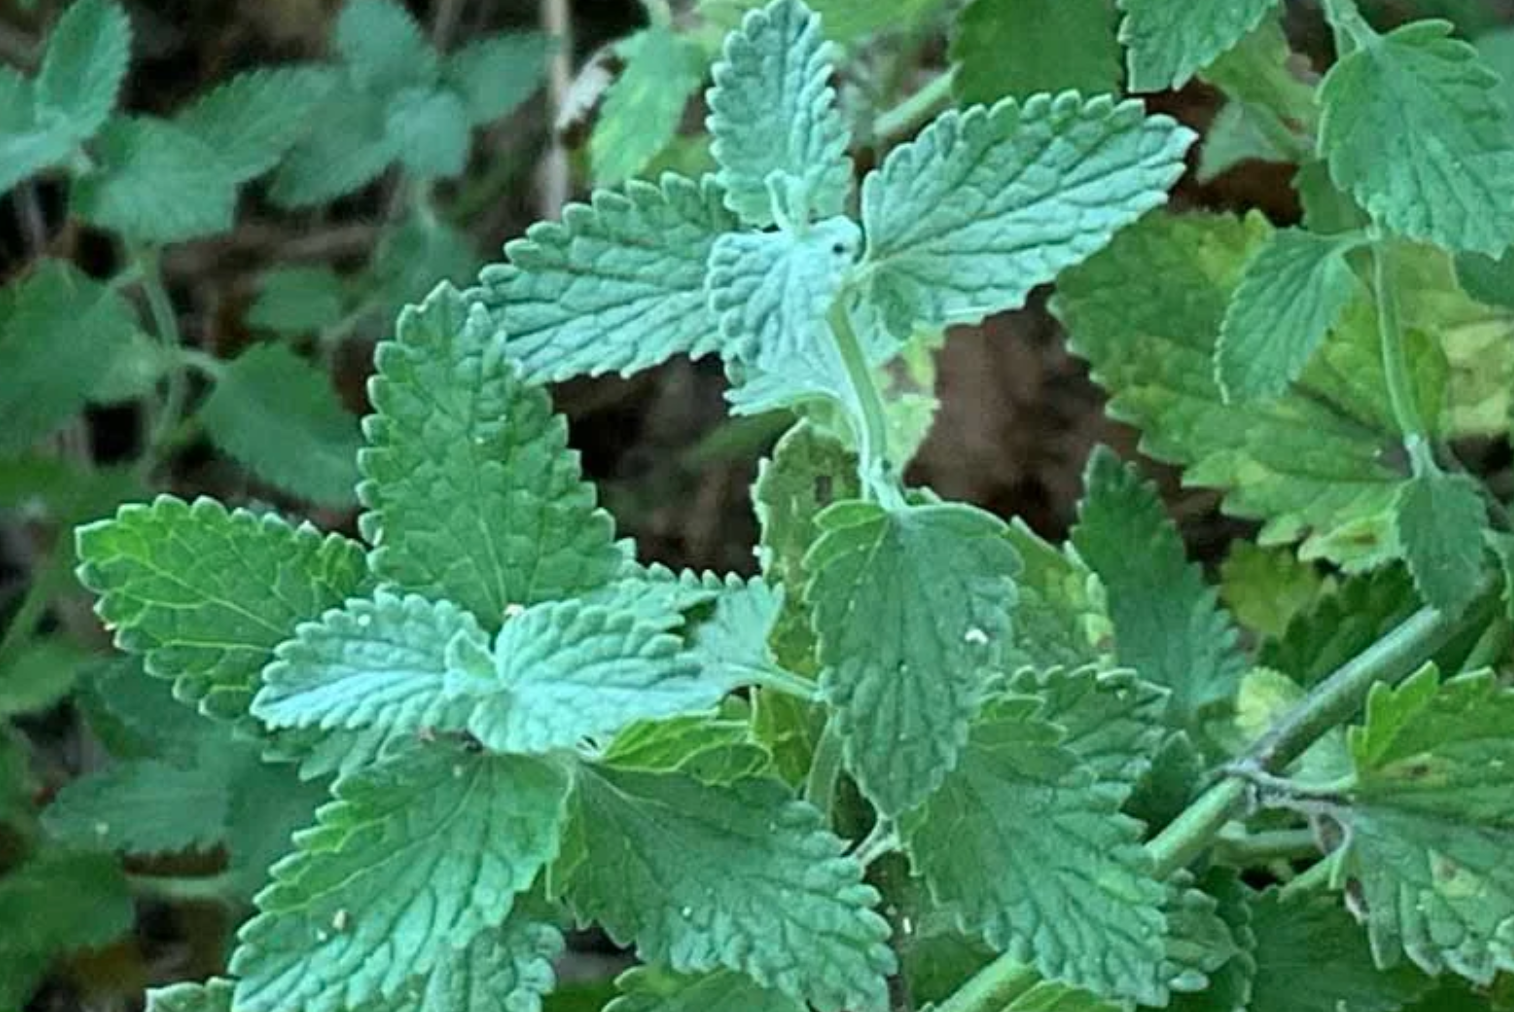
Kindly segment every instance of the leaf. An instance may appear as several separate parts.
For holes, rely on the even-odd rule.
[[[563,223],[537,223],[504,248],[509,262],[484,268],[482,300],[502,320],[509,339],[509,351],[530,381],[558,381],[576,375],[596,375],[613,371],[626,375],[656,365],[678,353],[697,358],[718,349],[718,327],[705,302],[705,268],[715,237],[736,227],[736,218],[722,207],[720,190],[709,181],[699,184],[668,174],[657,186],[632,180],[622,193],[596,191],[589,205],[571,204],[563,210]]]
[[[468,110],[459,94],[445,88],[413,87],[400,92],[390,100],[385,125],[385,133],[405,169],[416,179],[452,178],[460,175],[466,166],[470,140]]]
[[[297,852],[274,867],[271,884],[256,897],[260,913],[242,927],[230,971],[238,977],[235,1007],[255,1012],[298,1006],[312,1012],[332,1012],[378,998],[392,998],[411,976],[431,971],[445,956],[505,921],[516,895],[528,888],[540,867],[556,855],[568,777],[561,768],[543,761],[432,747],[403,752],[384,764],[337,783],[335,801],[318,811],[316,828],[297,835]]]
[[[74,210],[89,223],[146,243],[173,243],[230,231],[237,201],[237,176],[221,162],[216,150],[179,125],[153,117],[122,117],[113,118],[102,130],[95,146],[97,154],[96,168],[78,179],[70,194]]]
[[[699,46],[659,23],[624,39],[616,48],[625,62],[623,71],[606,92],[588,145],[595,186],[612,186],[642,174],[655,157],[664,150],[677,134],[689,100],[704,79],[707,62]]]
[[[895,968],[885,921],[872,910],[879,894],[862,881],[862,866],[841,854],[843,843],[824,828],[821,814],[809,804],[794,801],[781,781],[747,778],[715,789],[684,773],[650,773],[598,767],[581,770],[571,802],[571,819],[553,881],[581,918],[597,920],[620,945],[635,943],[640,956],[681,973],[700,973],[725,967],[826,1012],[848,1008],[881,1009],[885,1001],[884,977]]]
[[[1274,641],[1284,636],[1294,618],[1312,609],[1334,586],[1333,580],[1323,577],[1316,566],[1301,561],[1289,549],[1265,549],[1243,540],[1234,543],[1219,569],[1221,598],[1240,626]]]
[[[785,192],[796,219],[828,218],[842,213],[851,188],[852,166],[846,152],[851,138],[830,83],[836,52],[821,33],[821,20],[799,0],[774,0],[746,14],[739,30],[726,37],[722,57],[712,68],[713,85],[707,96],[712,153],[721,167],[715,176],[725,191],[724,203],[746,223],[761,227],[774,223],[774,193]]]
[[[1060,742],[1061,730],[1039,717],[1036,700],[1015,697],[993,704],[976,723],[959,765],[921,807],[904,816],[901,828],[914,871],[925,878],[934,902],[952,909],[961,930],[982,933],[991,946],[1015,960],[1030,963],[1045,976],[1149,1004],[1165,1004],[1167,993],[1159,971],[1164,953],[1163,887],[1150,876],[1150,859],[1140,844],[1140,824],[1118,813],[1128,789],[1101,783]]]
[[[1207,184],[1242,163],[1251,160],[1270,162],[1292,162],[1293,156],[1282,148],[1265,131],[1259,122],[1258,115],[1242,102],[1229,101],[1219,110],[1204,137],[1196,177],[1200,183]]]
[[[68,120],[55,117],[39,118],[34,96],[35,90],[32,82],[8,66],[0,66],[0,194],[7,192],[23,180],[45,169],[65,164],[77,149],[77,140],[70,134]]]
[[[1450,614],[1461,610],[1476,594],[1483,569],[1483,533],[1487,528],[1487,514],[1478,483],[1466,475],[1432,472],[1413,478],[1402,486],[1396,502],[1396,530],[1416,587],[1426,604]]]
[[[1495,89],[1500,79],[1479,60],[1471,45],[1448,37],[1452,27],[1447,21],[1415,21],[1383,36],[1367,31],[1357,48],[1331,67],[1319,90],[1322,107],[1319,142],[1334,182],[1385,227],[1408,237],[1433,241],[1454,250],[1499,255],[1514,239],[1514,211],[1499,199],[1514,183],[1514,121]]]
[[[184,770],[157,759],[129,761],[72,781],[59,792],[43,814],[44,829],[64,846],[142,854],[173,853],[188,850],[208,850],[225,840],[229,818],[229,800],[223,771],[212,766]]]
[[[1215,867],[1209,870],[1199,881],[1200,888],[1216,902],[1215,913],[1223,924],[1233,946],[1233,953],[1224,964],[1207,970],[1208,985],[1203,992],[1174,994],[1169,1007],[1176,1012],[1231,1012],[1243,1008],[1251,1012],[1252,986],[1257,970],[1257,962],[1254,954],[1257,943],[1252,914],[1252,891],[1240,880],[1240,873],[1232,869]]]
[[[285,266],[272,268],[261,276],[259,293],[246,315],[249,326],[291,336],[317,333],[341,321],[346,308],[347,298],[339,276],[328,267]]]
[[[240,183],[258,176],[273,168],[285,153],[311,129],[311,116],[336,84],[335,74],[321,67],[289,67],[257,70],[237,75],[196,100],[175,117],[175,124],[212,150],[230,178]]]
[[[147,1012],[231,1012],[234,987],[233,982],[222,978],[213,978],[204,983],[179,983],[160,988],[149,989],[147,993]]]
[[[1130,90],[1137,92],[1157,91],[1180,88],[1195,74],[1242,40],[1276,5],[1276,0],[1236,0],[1195,9],[1181,8],[1163,0],[1118,0],[1124,15],[1120,30],[1120,40],[1127,48]]]
[[[1120,54],[1112,11],[1104,0],[974,0],[958,15],[952,35],[949,55],[957,70],[952,86],[961,104],[990,104],[1007,96],[1023,99],[1039,92],[1081,91],[1086,94],[1118,92],[1121,80]]]
[[[466,948],[445,953],[431,973],[412,980],[402,998],[385,1006],[385,1011],[438,1010],[458,1012],[541,1012],[541,997],[554,987],[555,977],[552,960],[561,954],[563,943],[560,933],[550,925],[536,923],[516,910],[500,929],[486,931],[478,935]]]
[[[129,64],[132,31],[130,22],[124,9],[113,0],[76,0],[61,16],[49,36],[36,79],[36,101],[40,110],[65,119],[67,132],[76,143],[91,138],[103,126],[114,108]]]
[[[143,655],[148,674],[175,681],[175,695],[214,716],[237,717],[244,713],[274,647],[293,634],[297,625],[364,591],[369,580],[360,546],[337,535],[322,536],[307,524],[296,528],[273,515],[258,516],[240,508],[231,512],[208,498],[189,503],[161,495],[150,505],[124,505],[114,517],[78,529],[79,580],[100,597],[95,609],[123,651]]]
[[[0,457],[18,454],[82,410],[87,396],[104,377],[118,348],[128,342],[138,326],[133,311],[120,295],[83,274],[67,261],[44,259],[31,274],[10,285],[0,297],[0,414],[6,421],[0,428]]]
[[[1255,953],[1256,968],[1249,1012],[1336,1012],[1343,1007],[1362,1012],[1396,1012],[1429,988],[1431,980],[1406,967],[1387,970],[1378,969],[1360,928],[1334,897],[1316,892],[1305,892],[1295,898],[1286,898],[1278,888],[1272,888],[1254,896],[1249,905],[1256,942]]]
[[[387,103],[360,89],[344,76],[334,84],[326,98],[311,115],[308,132],[291,148],[274,177],[268,194],[274,203],[285,208],[302,208],[324,203],[364,187],[382,174],[398,155],[393,137],[387,133]]]
[[[1010,681],[1010,691],[1039,699],[1043,705],[1037,718],[1062,729],[1061,747],[1073,753],[1079,762],[1094,772],[1100,782],[1133,786],[1147,773],[1167,731],[1162,721],[1169,693],[1125,670],[1104,671],[1088,666],[1073,671],[1023,672]]]
[[[546,58],[556,44],[549,36],[533,32],[516,32],[473,39],[445,59],[442,68],[442,79],[464,99],[471,126],[478,126],[506,116],[541,86]]]
[[[282,343],[265,343],[251,347],[227,366],[197,414],[212,442],[260,478],[288,494],[320,504],[341,505],[350,504],[358,477],[355,461],[361,438],[356,420],[339,402],[327,376]]]
[[[469,236],[443,221],[426,215],[414,214],[400,225],[384,234],[375,253],[371,272],[375,290],[371,296],[379,302],[379,311],[389,317],[398,316],[408,304],[421,304],[442,279],[457,285],[468,285],[476,273],[480,262]]]
[[[762,987],[743,975],[722,969],[698,978],[678,975],[646,967],[634,967],[616,979],[619,996],[606,1007],[603,1012],[706,1012],[713,1009],[738,1009],[742,1012],[803,1012],[803,1004],[776,991]]]
[[[1183,171],[1182,156],[1196,135],[1164,116],[1145,117],[1140,103],[1063,94],[944,113],[910,142],[896,147],[862,186],[862,215],[869,248],[863,267],[873,272],[872,293],[897,334],[913,321],[939,326],[978,322],[992,313],[1021,306],[1029,291],[1107,244],[1115,232],[1166,200],[1166,190]],[[1097,216],[1084,213],[1089,205],[1100,208]]]
[[[782,591],[759,579],[744,582],[733,579],[731,585],[713,601],[713,609],[709,616],[695,625],[689,638],[688,653],[702,666],[706,680],[729,686],[751,681],[760,681],[764,675],[773,672],[783,673],[769,646],[769,637],[783,601]]]
[[[1167,924],[1166,957],[1162,970],[1169,987],[1176,993],[1203,994],[1211,985],[1210,974],[1217,972],[1242,952],[1227,923],[1218,913],[1218,901],[1203,890],[1193,887],[1193,875],[1184,869],[1167,881],[1167,901],[1164,910]]]
[[[756,740],[750,720],[696,716],[637,722],[619,732],[601,758],[601,762],[619,769],[654,771],[681,770],[708,784],[727,784],[735,780],[766,774],[772,764],[771,756]]]
[[[1419,605],[1409,577],[1402,567],[1393,567],[1369,575],[1344,579],[1334,593],[1320,597],[1313,605],[1294,616],[1280,639],[1265,645],[1258,659],[1262,664],[1288,673],[1306,687],[1316,685],[1413,613]]]
[[[1277,397],[1296,379],[1360,287],[1345,256],[1349,243],[1295,229],[1284,229],[1273,233],[1248,263],[1225,314],[1215,352],[1217,381],[1226,400]]]
[[[1348,730],[1348,743],[1356,771],[1349,809],[1340,813],[1349,830],[1341,870],[1358,882],[1375,963],[1391,967],[1403,953],[1429,975],[1449,970],[1485,985],[1498,969],[1514,969],[1514,943],[1507,928],[1514,913],[1514,871],[1506,857],[1514,843],[1514,820],[1507,800],[1514,781],[1514,693],[1500,687],[1490,673],[1461,676],[1441,684],[1433,666],[1427,666],[1400,686],[1376,685],[1368,698],[1365,725]]]
[[[1169,718],[1175,726],[1195,732],[1202,727],[1205,715],[1233,699],[1246,663],[1237,646],[1237,634],[1198,567],[1188,561],[1181,537],[1166,515],[1153,487],[1106,448],[1100,447],[1091,455],[1085,475],[1086,490],[1071,541],[1106,586],[1118,658],[1148,681],[1171,690]]]
[[[811,0],[809,6],[821,16],[823,33],[828,37],[843,42],[853,42],[865,36],[883,32],[915,32],[944,6],[943,0],[889,0],[883,3],[876,0]]]
[[[388,100],[405,87],[434,84],[440,72],[439,58],[412,15],[397,0],[348,0],[337,20],[333,42],[358,87]]]
[[[395,339],[381,344],[376,354],[378,375],[369,385],[376,413],[364,422],[369,447],[360,453],[362,529],[373,547],[373,571],[407,591],[450,600],[473,612],[487,629],[498,628],[507,607],[567,598],[607,583],[621,565],[611,517],[596,506],[593,488],[581,480],[577,455],[568,449],[566,425],[542,390],[523,383],[480,306],[469,305],[447,285],[401,315]]]
[[[829,507],[815,519],[822,533],[803,562],[810,575],[806,593],[823,665],[820,689],[832,708],[831,719],[844,742],[847,767],[864,793],[884,814],[892,816],[914,807],[935,789],[954,766],[985,695],[989,673],[1009,642],[1019,559],[1005,537],[1005,525],[992,515],[960,503],[891,510],[870,503],[844,500]]]
[[[1009,537],[1024,566],[1016,581],[1020,598],[1016,607],[1016,638],[1007,651],[1006,670],[1014,671],[1029,667],[1041,673],[1054,668],[1074,668],[1113,656],[1113,633],[1102,583],[1070,545],[1054,546],[1039,537],[1019,517],[1010,520]]]

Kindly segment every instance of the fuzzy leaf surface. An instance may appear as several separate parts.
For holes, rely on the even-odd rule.
[[[333,72],[308,66],[258,70],[240,74],[201,97],[175,117],[175,123],[213,151],[230,177],[239,183],[271,170],[289,148],[310,130],[310,117],[336,84]]]
[[[1189,9],[1160,0],[1118,0],[1124,14],[1119,39],[1126,45],[1130,89],[1137,92],[1158,91],[1181,87],[1195,74],[1242,40],[1277,5],[1277,0],[1235,0]]]
[[[92,137],[104,124],[114,108],[129,63],[132,28],[125,10],[114,0],[78,0],[65,11],[49,35],[35,83],[36,102],[41,109],[65,119],[67,132],[78,142]]]
[[[1484,554],[1483,533],[1487,528],[1487,509],[1476,481],[1466,475],[1437,473],[1415,477],[1402,486],[1396,504],[1396,529],[1415,585],[1426,603],[1442,611],[1454,613],[1466,605],[1478,589]]]
[[[962,104],[990,104],[1005,97],[1027,98],[1034,93],[1077,90],[1086,94],[1116,93],[1122,76],[1113,12],[1104,0],[974,0],[957,16],[949,53],[957,69],[953,88]]]
[[[544,74],[546,57],[555,45],[549,37],[536,32],[517,32],[488,36],[472,40],[447,57],[442,68],[443,80],[463,98],[472,125],[479,126],[507,115],[540,87]]]
[[[311,129],[293,146],[276,171],[269,194],[274,203],[285,208],[307,207],[326,202],[365,186],[380,176],[399,154],[394,136],[387,132],[387,105],[382,99],[358,88],[343,74],[311,116]]]
[[[414,87],[403,90],[389,102],[385,122],[385,133],[408,174],[418,180],[457,177],[466,166],[470,142],[469,118],[465,102],[456,92],[446,88]]]
[[[252,327],[292,336],[316,333],[339,322],[346,309],[347,297],[340,277],[330,267],[308,267],[293,266],[272,268],[261,277],[258,295],[247,313],[247,323]]]
[[[43,170],[67,163],[78,143],[69,131],[67,121],[39,115],[33,82],[8,66],[0,66],[0,194],[7,192],[23,180]]]
[[[155,854],[210,849],[225,839],[231,813],[222,770],[212,768],[184,769],[156,759],[128,761],[70,782],[55,797],[44,813],[44,826],[50,835],[68,847],[125,851],[132,854]]]
[[[405,87],[429,85],[435,82],[440,70],[439,57],[427,40],[420,26],[406,8],[395,0],[348,0],[338,18],[334,35],[334,46],[359,88],[390,98]]]
[[[1024,672],[1011,681],[1012,691],[1039,699],[1043,706],[1037,717],[1062,729],[1061,747],[1073,753],[1081,764],[1092,770],[1100,782],[1133,786],[1148,770],[1167,732],[1163,720],[1169,693],[1125,670],[1103,671],[1087,666],[1073,671],[1054,670],[1043,674]]]

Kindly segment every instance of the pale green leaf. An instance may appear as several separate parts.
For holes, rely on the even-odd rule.
[[[702,667],[705,679],[728,687],[747,682],[759,682],[769,673],[783,674],[769,646],[769,639],[784,599],[783,592],[758,578],[747,582],[735,581],[714,600],[711,614],[694,626],[687,651]]]
[[[323,203],[364,187],[382,174],[398,155],[393,136],[386,133],[387,103],[360,89],[344,76],[311,115],[309,130],[291,149],[277,170],[268,194],[275,204],[288,208],[301,208]]]
[[[81,527],[77,534],[80,582],[100,596],[96,609],[121,649],[144,656],[148,674],[174,680],[176,696],[216,716],[239,717],[244,713],[274,647],[293,634],[296,626],[364,591],[369,580],[360,546],[337,535],[322,536],[310,526],[293,527],[276,516],[232,511],[207,498],[189,504],[165,495],[148,505],[124,505],[114,518]]]
[[[667,147],[677,133],[689,100],[705,77],[706,59],[698,46],[665,25],[654,25],[622,41],[617,48],[625,63],[622,73],[606,91],[588,146],[595,186],[612,186],[643,174],[651,161]]]
[[[1198,566],[1189,562],[1179,532],[1166,514],[1154,488],[1106,448],[1100,447],[1091,456],[1085,476],[1086,490],[1071,541],[1106,586],[1118,659],[1145,679],[1171,691],[1169,718],[1175,726],[1196,732],[1210,712],[1232,700],[1246,663],[1238,647],[1237,633]]]
[[[389,101],[384,132],[406,171],[415,179],[451,178],[460,175],[466,165],[470,142],[470,124],[464,100],[456,93],[446,88],[415,87],[403,89]]]
[[[396,999],[382,1004],[376,1012],[541,1012],[543,995],[552,990],[556,980],[552,961],[562,953],[563,939],[555,927],[533,921],[517,908],[501,928],[483,931],[465,948],[443,953],[434,969],[409,981]]]
[[[793,799],[781,781],[746,778],[717,789],[683,773],[649,773],[600,767],[579,772],[561,862],[553,872],[561,890],[579,916],[597,921],[621,944],[635,944],[642,957],[686,974],[726,967],[826,1012],[849,1008],[875,1012],[885,1005],[884,977],[895,968],[885,921],[872,910],[879,895],[862,881],[862,866],[841,854],[843,842],[825,829],[819,811]]]
[[[1038,982],[1003,1008],[1003,1012],[1114,1012],[1119,1006],[1106,1001],[1086,990],[1052,982]]]
[[[1280,548],[1262,548],[1250,542],[1240,541],[1234,543],[1219,569],[1221,598],[1239,624],[1255,633],[1273,639],[1282,638],[1294,617],[1311,608],[1334,587],[1333,581],[1327,581],[1316,566],[1299,560],[1291,550]]]
[[[146,997],[147,1012],[231,1012],[234,986],[233,982],[222,978],[213,978],[204,983],[180,983],[148,990]]]
[[[213,150],[229,176],[239,183],[269,171],[292,145],[311,130],[311,116],[336,84],[336,75],[331,71],[310,66],[255,70],[235,76],[195,101],[176,115],[174,123]]]
[[[518,32],[473,39],[446,58],[442,68],[443,81],[464,98],[471,124],[477,126],[505,116],[540,87],[544,74],[546,58],[556,44],[547,36],[532,32]]]
[[[65,164],[77,148],[77,140],[70,134],[67,121],[55,118],[41,119],[35,106],[33,83],[8,66],[0,66],[0,194],[4,194],[21,181],[45,169]]]
[[[1120,30],[1120,39],[1127,48],[1130,89],[1137,92],[1158,91],[1181,87],[1196,73],[1239,42],[1276,6],[1278,0],[1234,0],[1191,7],[1175,4],[1167,0],[1118,0],[1124,15]]]
[[[482,298],[505,327],[511,356],[520,362],[528,379],[555,381],[582,374],[630,373],[656,365],[676,354],[703,355],[718,349],[719,328],[705,301],[705,267],[716,236],[735,228],[736,218],[721,204],[721,190],[707,180],[700,185],[669,174],[659,186],[631,180],[623,193],[596,191],[589,205],[573,204],[564,209],[562,223],[536,223],[523,238],[505,245],[508,263],[488,267],[481,273]]]
[[[708,92],[708,124],[726,205],[748,223],[762,227],[774,222],[774,192],[787,191],[792,214],[799,218],[825,218],[841,214],[851,189],[852,166],[847,154],[850,136],[830,82],[836,50],[822,35],[820,19],[799,0],[775,0],[745,15],[740,29],[727,37],[721,58],[712,69],[714,87]]]
[[[378,374],[369,384],[376,414],[364,421],[369,447],[361,452],[363,529],[373,547],[374,572],[405,590],[452,600],[475,614],[486,628],[498,628],[507,607],[567,598],[609,582],[621,563],[610,516],[596,507],[594,490],[581,479],[577,455],[567,448],[566,422],[553,413],[546,392],[523,383],[481,306],[467,304],[456,291],[444,285],[423,304],[401,314],[395,339],[381,344],[376,355]]]
[[[131,45],[131,24],[124,9],[114,0],[76,0],[61,16],[49,36],[36,79],[36,100],[39,110],[65,120],[64,130],[77,142],[90,138],[103,126],[115,106],[128,65]]]
[[[111,354],[107,371],[88,393],[89,401],[96,404],[109,405],[123,404],[150,396],[156,391],[158,383],[168,374],[184,366],[176,348],[171,350],[141,330],[133,329]]]
[[[1514,210],[1503,197],[1514,185],[1514,121],[1495,88],[1499,80],[1467,43],[1450,38],[1451,24],[1441,21],[1416,21],[1383,36],[1368,32],[1358,47],[1333,66],[1321,85],[1320,149],[1328,161],[1331,178],[1384,226],[1408,237],[1433,241],[1452,249],[1499,255],[1514,239]]]
[[[1103,585],[1070,545],[1054,546],[1035,534],[1020,518],[1013,518],[1009,526],[1009,538],[1024,565],[1017,579],[1019,601],[1016,607],[1016,636],[1006,653],[1006,667],[1011,670],[1029,667],[1043,672],[1056,667],[1077,668],[1089,662],[1107,660],[1113,655],[1112,631]]]
[[[262,276],[258,294],[247,314],[247,321],[250,326],[292,336],[316,333],[337,323],[343,317],[347,303],[347,297],[339,276],[327,266],[286,266],[271,269]]]
[[[873,292],[897,333],[915,320],[937,325],[978,322],[989,314],[1020,306],[1030,290],[1106,246],[1115,232],[1166,200],[1166,190],[1183,172],[1183,156],[1195,134],[1164,116],[1146,117],[1141,103],[1063,94],[944,113],[913,140],[894,149],[863,185],[862,206]]]
[[[1165,1004],[1167,991],[1160,968],[1164,957],[1164,887],[1150,876],[1150,859],[1140,844],[1140,824],[1118,812],[1128,788],[1102,783],[1060,741],[1060,729],[1037,716],[1037,701],[1019,696],[993,704],[977,722],[958,766],[920,808],[903,817],[902,828],[914,870],[925,878],[935,902],[952,908],[963,931],[980,932],[995,949],[1036,967],[1045,976],[1151,1004]]]
[[[227,366],[197,414],[212,442],[261,479],[291,495],[319,504],[344,505],[352,503],[358,478],[356,458],[361,441],[357,419],[340,404],[327,376],[283,343],[265,343],[251,347]]]
[[[384,764],[337,783],[335,801],[319,810],[316,827],[296,836],[297,852],[274,867],[271,884],[256,897],[260,913],[242,927],[230,967],[237,977],[236,1006],[248,1012],[301,1008],[311,1012],[334,1012],[378,998],[393,998],[412,976],[430,971],[447,956],[505,920],[517,895],[529,887],[541,866],[555,857],[569,780],[563,769],[539,760],[431,746],[399,753]]]
[[[777,991],[764,988],[746,976],[723,969],[700,977],[689,977],[647,967],[637,967],[621,975],[616,982],[619,995],[603,1012],[709,1012],[713,1010],[739,1010],[743,1012],[803,1012],[803,1004]]]
[[[406,8],[396,0],[348,0],[337,20],[334,35],[334,45],[358,87],[388,99],[407,86],[433,85],[440,73],[439,57],[427,40],[420,26]]]
[[[230,799],[223,770],[210,766],[185,769],[157,759],[128,761],[73,781],[62,789],[43,813],[43,824],[48,833],[65,846],[87,849],[116,850],[136,854],[152,854],[211,849],[225,839],[228,828]]]
[[[1391,967],[1404,953],[1428,974],[1450,971],[1486,984],[1498,969],[1514,969],[1514,867],[1507,858],[1514,841],[1514,730],[1514,693],[1500,686],[1490,674],[1466,675],[1441,684],[1432,665],[1396,688],[1378,684],[1368,699],[1365,726],[1350,729],[1348,742],[1357,773],[1347,808],[1340,813],[1349,830],[1342,870],[1359,884],[1374,961]]]
[[[133,309],[114,291],[90,279],[65,260],[43,260],[31,274],[10,285],[0,297],[0,418],[0,456],[16,455],[82,410],[86,399],[107,374],[114,357],[138,329]]]
[[[1483,566],[1483,533],[1487,528],[1487,508],[1482,499],[1481,487],[1473,478],[1458,474],[1430,473],[1413,478],[1402,486],[1396,504],[1396,528],[1415,586],[1426,603],[1441,611],[1456,613],[1476,595]]]
[[[1167,731],[1162,721],[1169,693],[1125,670],[1101,671],[1091,666],[1071,671],[1023,672],[1010,681],[1011,691],[1041,700],[1039,718],[1060,728],[1063,735],[1059,744],[1095,773],[1101,782],[1133,786],[1147,771]]]
[[[237,177],[220,159],[216,150],[179,124],[150,117],[116,117],[106,124],[95,144],[97,157],[94,169],[79,178],[70,195],[73,209],[89,223],[147,243],[170,243],[222,233],[231,229],[237,198]]]
[[[885,815],[900,814],[921,802],[954,766],[968,735],[968,725],[982,704],[991,669],[1003,655],[1009,637],[1019,561],[1000,520],[971,506],[948,504],[889,510],[868,502],[846,501],[829,507],[815,519],[822,533],[803,562],[810,577],[806,592],[823,665],[820,688],[832,707],[831,720],[844,740],[847,765],[863,791]]]
[[[697,716],[638,722],[620,731],[600,761],[620,769],[655,771],[681,770],[706,783],[723,784],[769,772],[772,756],[756,741],[751,720]]]
[[[787,340],[789,355],[760,354],[754,359],[727,358],[727,375],[733,386],[725,393],[733,415],[750,416],[783,409],[812,408],[817,415],[833,417],[835,427],[851,436],[851,428],[862,413],[844,361],[827,322],[813,319],[808,340]],[[821,292],[811,291],[802,303],[779,310],[774,297],[787,285],[799,292],[810,288],[825,289],[830,279],[793,273],[780,267],[772,276],[746,276],[720,295],[724,305],[735,292],[751,289],[751,306],[733,306],[728,319],[748,315],[772,341],[783,328],[802,329],[812,311],[823,310]],[[900,346],[887,333],[870,303],[853,295],[847,299],[846,311],[870,365],[876,367],[880,385],[888,382],[883,368]],[[843,235],[856,227],[848,219],[834,219]],[[743,233],[755,239],[777,233]],[[885,423],[900,421],[901,415],[886,416]],[[832,256],[836,262],[849,256],[844,252]],[[835,406],[841,405],[845,413],[837,417]]]
[[[1258,115],[1241,102],[1231,101],[1222,106],[1204,135],[1196,177],[1199,182],[1207,184],[1231,169],[1247,161],[1287,162],[1292,160],[1292,156],[1280,147],[1259,123]]]
[[[1283,229],[1273,233],[1248,262],[1224,316],[1215,350],[1217,383],[1226,399],[1276,398],[1294,382],[1360,287],[1346,257],[1349,244],[1298,229]]]
[[[1077,90],[1086,94],[1113,93],[1119,89],[1122,73],[1113,12],[1106,0],[973,0],[956,19],[949,54],[957,69],[953,85],[961,104],[990,104],[1004,97],[1027,98],[1034,93]]]

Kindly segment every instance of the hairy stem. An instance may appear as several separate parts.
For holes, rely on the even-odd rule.
[[[890,470],[887,420],[882,396],[843,301],[838,299],[829,314],[830,327],[861,413],[861,431],[857,433],[863,488],[882,504],[890,508],[904,505],[902,494]]]
[[[1434,471],[1438,469],[1430,452],[1427,435],[1407,365],[1397,295],[1392,282],[1391,252],[1385,240],[1380,238],[1372,245],[1373,279],[1382,362],[1390,406],[1407,448],[1416,474]]]
[[[804,789],[804,798],[826,815],[828,822],[832,818],[843,757],[843,743],[833,719],[827,721],[815,749]]]

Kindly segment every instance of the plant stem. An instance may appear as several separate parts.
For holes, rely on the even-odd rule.
[[[887,420],[882,396],[842,299],[838,299],[829,312],[829,324],[861,413],[861,431],[857,433],[863,488],[886,507],[903,506],[903,496],[891,474],[888,458],[888,437]]]
[[[977,973],[947,999],[935,1007],[935,1012],[999,1012],[1012,1001],[1024,994],[1040,982],[1039,974],[1032,968],[1006,955],[1000,956]]]
[[[835,801],[835,796],[843,759],[843,743],[833,719],[827,721],[814,751],[804,790],[804,799],[824,813],[829,821],[832,817]]]
[[[913,132],[919,124],[949,100],[955,75],[954,67],[934,78],[922,88],[895,106],[879,114],[874,120],[873,133],[878,140],[893,140]]]
[[[857,846],[851,855],[865,867],[871,864],[883,855],[894,852],[899,846],[897,828],[891,820],[884,818],[879,818],[867,836]]]
[[[1235,834],[1221,833],[1216,843],[1214,857],[1217,862],[1244,868],[1263,866],[1275,860],[1290,860],[1319,855],[1320,847],[1313,831],[1306,829],[1288,829]]]
[[[1390,407],[1410,455],[1415,475],[1439,470],[1430,452],[1425,425],[1421,417],[1405,356],[1397,296],[1392,280],[1391,253],[1386,240],[1380,237],[1372,245],[1373,279],[1382,362]]]
[[[234,879],[227,874],[199,877],[157,876],[134,874],[126,876],[131,890],[141,895],[177,902],[226,903],[233,891]]]
[[[132,260],[139,274],[153,324],[154,335],[162,346],[167,359],[171,360],[181,353],[182,340],[175,312],[164,285],[157,250],[133,250]],[[142,458],[143,467],[150,469],[156,465],[171,433],[177,429],[187,395],[187,383],[183,368],[172,368],[167,373],[165,395],[155,417]]]

